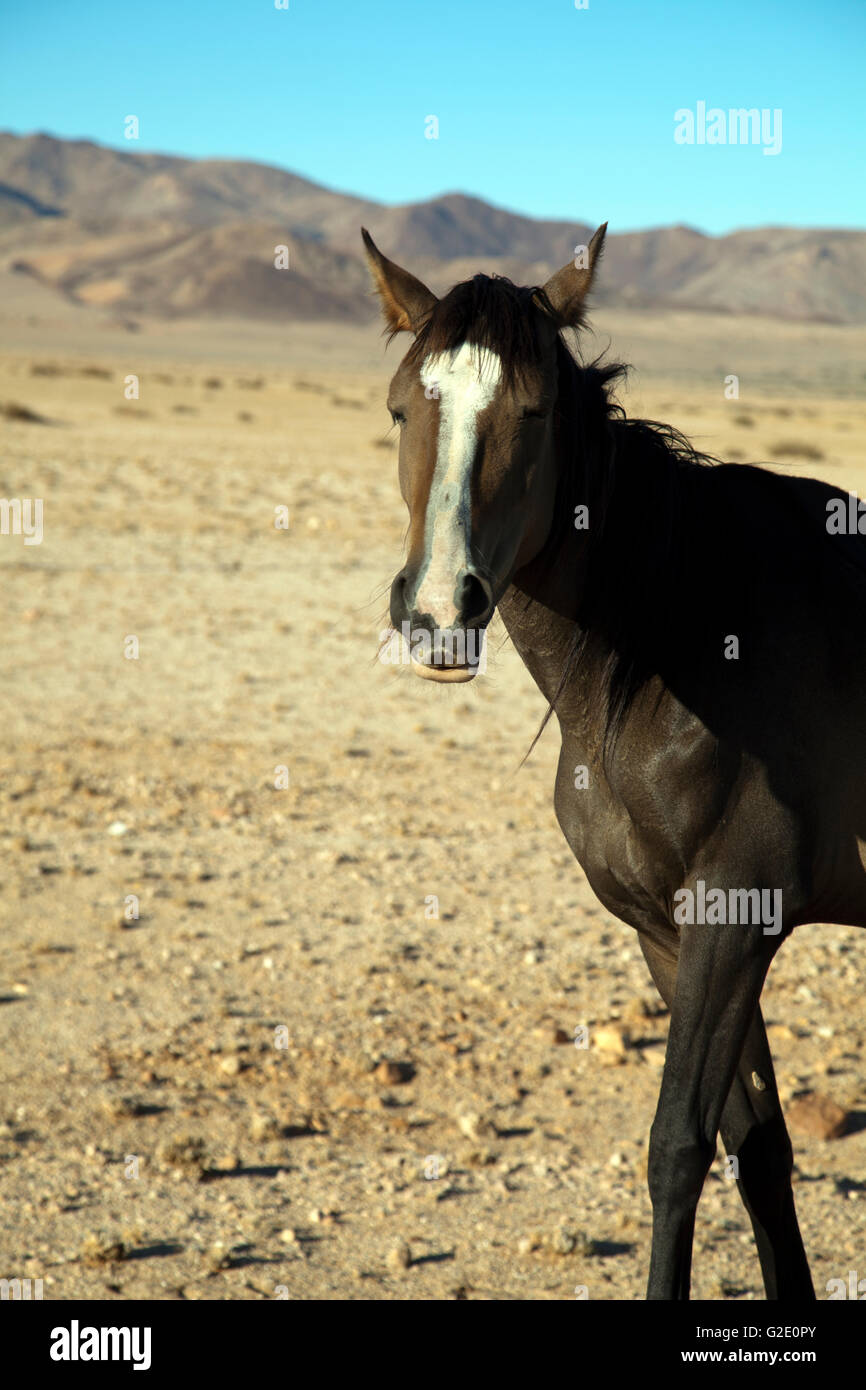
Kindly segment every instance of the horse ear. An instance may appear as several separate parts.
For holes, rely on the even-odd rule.
[[[366,255],[376,290],[380,298],[384,317],[391,335],[404,331],[417,332],[423,321],[438,301],[435,295],[418,279],[383,256],[376,246],[367,230],[362,227],[362,234]]]
[[[582,321],[585,301],[593,281],[595,269],[602,254],[607,226],[607,222],[597,229],[587,248],[581,248],[584,254],[558,271],[544,286],[543,294],[555,317],[559,327],[578,327]]]

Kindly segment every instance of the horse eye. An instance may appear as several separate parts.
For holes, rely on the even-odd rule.
[[[544,407],[538,408],[524,408],[522,411],[522,418],[527,419],[543,419],[549,414],[548,409]]]
[[[390,412],[393,422],[400,425],[404,424],[406,420],[405,414],[401,411],[397,410],[391,410]]]

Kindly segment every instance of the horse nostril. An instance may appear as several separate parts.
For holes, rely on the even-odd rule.
[[[466,627],[479,626],[487,622],[492,614],[492,591],[489,584],[476,573],[464,572],[459,589],[459,605],[460,619]]]
[[[406,597],[407,574],[402,572],[397,575],[392,584],[390,595],[390,603],[389,608],[392,625],[396,628],[400,627],[401,623],[409,618]]]

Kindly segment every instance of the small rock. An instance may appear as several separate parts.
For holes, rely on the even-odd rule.
[[[594,1253],[594,1242],[582,1232],[560,1225],[544,1240],[544,1245],[551,1253],[562,1256],[576,1253],[582,1256],[588,1256]]]
[[[792,1103],[787,1113],[787,1122],[792,1133],[799,1136],[828,1140],[841,1137],[845,1132],[849,1116],[847,1111],[827,1096],[813,1092],[799,1098]]]
[[[232,1263],[232,1251],[221,1241],[216,1241],[208,1250],[203,1253],[203,1261],[209,1273],[213,1274],[230,1268]]]
[[[630,1044],[631,1039],[629,1030],[625,1025],[612,1023],[592,1030],[591,1035],[597,1050],[619,1056],[624,1056]]]
[[[664,1044],[652,1044],[641,1049],[641,1056],[644,1061],[653,1067],[660,1068],[664,1066],[666,1054],[666,1048]]]
[[[457,1121],[460,1131],[468,1138],[474,1141],[494,1140],[498,1138],[498,1132],[494,1124],[487,1116],[471,1113],[459,1115]]]
[[[404,1084],[411,1080],[414,1074],[414,1070],[410,1063],[382,1060],[375,1069],[374,1078],[379,1084],[387,1086]]]
[[[347,1090],[339,1093],[334,1100],[334,1108],[337,1110],[359,1110],[364,1109],[366,1103],[365,1097],[354,1091]]]
[[[119,1240],[112,1241],[93,1234],[85,1239],[80,1254],[81,1262],[90,1267],[94,1267],[123,1260],[126,1253],[125,1245]]]
[[[239,1058],[235,1055],[229,1055],[221,1060],[219,1064],[220,1070],[225,1074],[233,1077],[239,1075],[242,1069],[242,1064]]]
[[[393,1272],[404,1271],[409,1268],[412,1262],[410,1249],[404,1241],[401,1241],[388,1252],[386,1259],[387,1267]]]
[[[203,1139],[192,1136],[183,1136],[166,1143],[159,1148],[157,1155],[160,1164],[172,1169],[180,1175],[188,1174],[202,1178],[207,1170],[206,1146]]]
[[[626,1023],[633,1024],[639,1027],[652,1018],[651,1010],[646,1000],[636,996],[628,1001],[623,1011],[623,1018]]]
[[[253,1115],[250,1121],[250,1135],[254,1142],[258,1143],[278,1137],[279,1127],[274,1117],[266,1114],[258,1113]]]
[[[118,820],[111,823],[107,829],[107,834],[117,837],[123,836],[127,833],[128,827],[124,822]]]
[[[140,1116],[145,1108],[140,1100],[133,1096],[104,1096],[101,1101],[101,1108],[108,1117],[115,1120],[120,1120]]]
[[[797,1035],[788,1025],[776,1023],[767,1025],[767,1033],[771,1042],[786,1042],[796,1040]]]
[[[575,1248],[577,1240],[574,1234],[563,1227],[559,1227],[553,1233],[549,1242],[549,1247],[553,1253],[564,1255],[572,1253]]]

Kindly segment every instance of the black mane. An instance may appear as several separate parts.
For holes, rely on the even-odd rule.
[[[697,450],[676,427],[649,420],[628,418],[614,391],[627,375],[627,365],[600,359],[580,364],[560,337],[558,348],[559,377],[557,422],[560,475],[555,524],[545,549],[550,553],[562,546],[567,529],[586,545],[587,553],[575,638],[540,734],[561,696],[593,646],[600,642],[607,651],[602,667],[604,689],[598,692],[607,709],[605,749],[610,751],[634,699],[658,665],[659,657],[669,640],[670,622],[684,566],[682,514],[686,478],[719,463],[719,459]],[[581,503],[589,509],[589,530],[574,531],[574,508]]]

